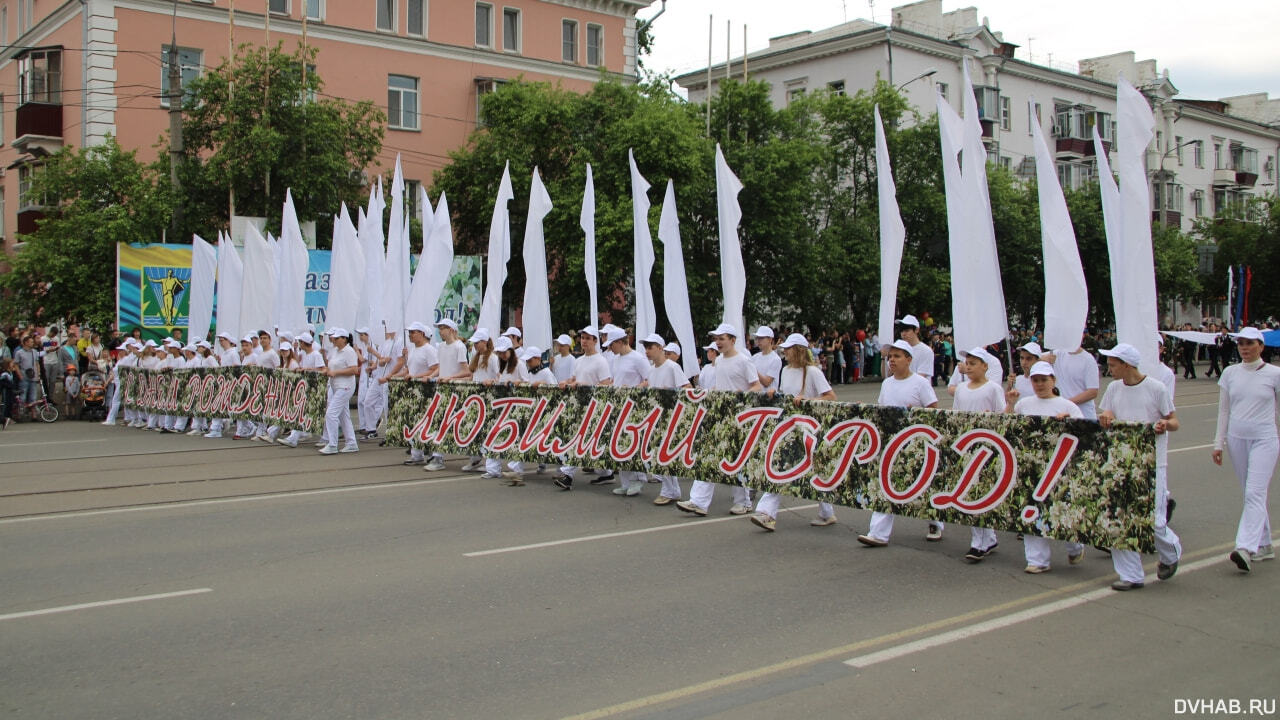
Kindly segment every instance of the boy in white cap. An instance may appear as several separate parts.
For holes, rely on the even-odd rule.
[[[885,353],[888,363],[889,375],[882,383],[877,403],[884,406],[908,408],[937,408],[937,399],[930,381],[923,375],[914,370],[912,348],[908,341],[899,339],[887,347]],[[868,533],[858,536],[857,541],[869,547],[883,547],[889,543],[894,521],[894,515],[877,511],[872,514]],[[941,528],[931,521],[926,540],[936,541],[941,539]]]
[[[719,352],[714,342],[702,348],[706,354],[707,362],[702,367],[698,376],[698,387],[704,390],[710,390],[715,388],[716,376],[716,362],[719,356]]]
[[[607,335],[608,348],[616,355],[612,375],[612,386],[617,387],[642,387],[648,378],[652,367],[646,357],[631,349],[626,331],[619,328],[612,331]],[[627,470],[617,472],[621,485],[612,492],[617,495],[628,496],[639,496],[646,481],[646,472]],[[661,337],[657,341],[661,345]],[[650,338],[658,336],[651,334]]]
[[[910,348],[911,360],[910,368],[912,372],[919,374],[932,384],[934,372],[934,354],[932,348],[926,343],[922,342],[919,336],[920,328],[920,323],[914,315],[909,314],[897,321],[899,338],[907,343]]]
[[[524,370],[524,375],[527,379],[520,382],[534,387],[555,385],[557,381],[549,368],[542,364],[541,359],[542,350],[536,346],[527,346],[515,351],[517,361]],[[507,464],[514,476],[505,483],[510,486],[521,486],[525,484],[524,477],[527,473],[523,462],[519,460],[512,460]],[[538,464],[539,473],[544,469],[544,465]]]
[[[1167,389],[1161,382],[1140,372],[1141,354],[1132,345],[1121,343],[1110,350],[1099,350],[1107,358],[1108,368],[1113,379],[1104,395],[1098,420],[1103,428],[1109,428],[1115,420],[1152,424],[1156,434],[1156,478],[1155,541],[1158,554],[1157,577],[1161,580],[1168,580],[1176,573],[1181,553],[1180,539],[1167,524],[1166,508],[1168,460],[1168,433],[1179,429],[1179,421]],[[1143,588],[1144,580],[1141,554],[1131,550],[1112,549],[1113,565],[1120,579],[1112,583],[1113,590],[1124,591]]]
[[[231,367],[240,365],[240,356],[233,337],[229,333],[223,332],[218,334],[217,341],[220,349],[217,356],[220,367]],[[231,419],[215,418],[211,424],[210,431],[203,436],[207,438],[221,438],[223,429],[225,424],[231,422]]]
[[[665,345],[663,349],[665,357],[674,363],[680,364],[681,350],[679,343],[673,341]]]
[[[250,333],[240,340],[241,366],[258,366],[260,362],[260,347],[258,343],[256,334]],[[246,439],[252,437],[257,425],[251,420],[237,420],[233,439],[237,440]]]
[[[427,381],[439,369],[438,352],[428,341],[429,328],[421,322],[415,321],[407,326],[409,344],[406,361],[401,369],[395,376],[416,381]],[[424,450],[417,441],[411,441],[410,458],[403,463],[406,465],[423,465],[427,463]],[[386,383],[388,379],[384,378],[381,382]]]
[[[297,352],[299,356],[298,369],[303,372],[318,373],[324,369],[325,361],[314,338],[310,332],[302,332],[295,340],[297,344]],[[294,428],[285,438],[276,440],[280,445],[296,448],[299,442],[308,439],[310,435]]]
[[[572,341],[568,334],[562,334],[555,339],[551,361],[551,370],[556,379],[557,383],[566,381],[572,376],[576,359],[572,354]]]
[[[1062,396],[1074,402],[1080,407],[1085,419],[1098,420],[1098,415],[1094,400],[1098,397],[1100,382],[1097,359],[1080,345],[1073,350],[1067,352],[1056,350],[1045,359],[1054,365],[1057,381],[1057,386]]]
[[[764,326],[760,326],[754,335],[755,343],[759,351],[750,358],[757,371],[762,388],[766,392],[776,388],[776,382],[782,368],[782,358],[773,350],[774,334],[771,328]]]
[[[599,331],[590,325],[582,329],[579,334],[579,342],[584,354],[578,358],[574,365],[574,374],[567,380],[560,383],[561,387],[569,388],[581,386],[611,385],[612,376],[608,363],[598,349],[599,341]],[[565,491],[571,491],[576,470],[574,466],[563,465],[560,469],[560,474],[552,479],[555,485]]]
[[[655,333],[648,336],[642,341],[647,359],[653,365],[644,386],[657,389],[677,390],[692,387],[679,364],[670,359],[668,350],[674,343],[663,346],[661,337]],[[662,486],[658,497],[652,502],[656,505],[666,505],[678,502],[682,494],[678,477],[671,474],[658,474],[658,479]]]
[[[319,450],[321,454],[352,453],[359,451],[354,425],[351,420],[349,408],[350,399],[355,390],[357,375],[360,371],[360,363],[350,343],[350,332],[341,328],[330,328],[327,333],[334,345],[334,349],[323,372],[330,378],[328,386],[329,390],[325,421],[325,434],[329,443]],[[340,450],[336,444],[341,434],[347,441]]]
[[[740,392],[761,392],[762,388],[757,371],[749,359],[737,351],[736,344],[739,331],[732,325],[723,323],[711,332],[720,355],[716,363],[716,383],[714,390]],[[679,509],[697,516],[706,516],[713,497],[717,483],[699,480],[695,480],[690,491],[690,499],[676,504]],[[730,510],[731,514],[740,515],[751,511],[751,490],[740,482],[733,486],[734,503]]]
[[[966,381],[956,386],[952,411],[1003,413],[1006,408],[1006,396],[1000,384],[998,369],[995,382],[991,380],[991,367],[1000,367],[995,358],[983,348],[977,346],[967,351],[961,350],[958,354],[965,371]],[[980,562],[999,545],[995,529],[973,526],[971,530],[971,545],[964,559],[971,563]]]
[[[453,381],[483,383],[496,380],[499,372],[498,359],[494,351],[494,343],[487,328],[477,328],[469,340],[472,345],[471,358],[459,373],[441,379]],[[469,457],[469,462],[460,469],[465,472],[478,471],[485,467],[487,474],[492,467],[480,454],[474,454]],[[500,463],[492,474],[495,478],[501,476]]]

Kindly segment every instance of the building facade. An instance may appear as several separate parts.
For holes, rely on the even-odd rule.
[[[933,113],[938,92],[961,111],[962,62],[968,58],[989,159],[1030,180],[1035,174],[1032,126],[1039,123],[1054,154],[1058,175],[1064,187],[1077,188],[1093,179],[1097,169],[1091,133],[1096,125],[1109,151],[1115,134],[1116,77],[1122,75],[1147,96],[1156,118],[1156,136],[1148,150],[1147,164],[1152,186],[1153,218],[1189,230],[1196,219],[1236,211],[1250,196],[1277,195],[1277,160],[1280,156],[1280,100],[1259,94],[1209,101],[1180,99],[1167,70],[1159,71],[1155,60],[1137,61],[1132,51],[1081,61],[1073,68],[1036,64],[1015,57],[1016,45],[1007,42],[971,7],[943,13],[941,0],[926,0],[894,8],[890,26],[858,20],[820,31],[796,33],[771,39],[768,48],[675,78],[694,103],[704,101],[726,76],[769,81],[774,105],[782,106],[800,94],[821,91],[844,93],[871,88],[878,77],[896,85],[925,117]]]
[[[398,152],[410,183],[427,182],[477,127],[480,96],[515,77],[557,83],[569,90],[586,91],[604,74],[627,80],[636,77],[636,14],[653,0],[65,0],[0,0],[0,168],[0,233],[9,252],[18,234],[32,232],[42,209],[25,191],[42,158],[65,146],[93,146],[110,136],[148,162],[168,127],[168,51],[175,35],[184,82],[221,63],[234,45],[282,42],[287,50],[303,42],[319,51],[314,71],[323,77],[326,94],[353,101],[371,100],[388,111],[387,131],[377,168],[367,168],[370,176],[391,167]]]

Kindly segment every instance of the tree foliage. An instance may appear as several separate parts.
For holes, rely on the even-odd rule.
[[[85,149],[65,148],[48,158],[32,178],[31,196],[45,199],[45,218],[38,222],[36,233],[18,238],[23,244],[11,259],[11,271],[0,279],[7,293],[5,300],[7,319],[76,320],[101,330],[112,326],[115,314],[115,271],[117,243],[160,242],[169,222],[172,204],[167,177],[160,177],[155,170],[139,163],[134,152],[122,150],[112,137],[103,144]]]
[[[1194,240],[1215,249],[1211,270],[1208,265],[1198,268],[1200,288],[1198,299],[1206,303],[1220,303],[1226,300],[1227,285],[1226,276],[1228,267],[1244,266],[1253,269],[1254,279],[1249,296],[1250,318],[1280,317],[1280,287],[1272,279],[1276,268],[1280,268],[1280,203],[1273,197],[1254,200],[1233,217],[1205,218],[1198,220],[1192,234]]]

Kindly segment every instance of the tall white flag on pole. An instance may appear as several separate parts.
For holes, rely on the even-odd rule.
[[[217,310],[216,323],[217,334],[227,333],[237,340],[241,337],[240,328],[240,309],[243,281],[243,265],[242,260],[229,235],[220,234],[218,245]]]
[[[280,329],[296,333],[305,329],[308,324],[305,301],[305,288],[309,256],[301,232],[290,190],[287,189],[282,218],[282,236],[280,240],[280,264],[277,283],[277,306],[279,310],[277,321]]]
[[[881,286],[877,333],[882,345],[890,344],[894,339],[894,329],[897,293],[901,263],[906,234],[896,198],[896,189],[878,104],[874,109],[879,222],[881,261]]]
[[[362,289],[360,312],[357,319],[357,326],[374,326],[380,324],[383,318],[382,304],[383,296],[382,288],[385,262],[384,237],[382,227],[383,210],[385,206],[382,199],[380,178],[371,196],[363,225],[359,230],[359,239],[365,258],[365,277]]]
[[[432,226],[423,249],[415,275],[406,317],[407,322],[419,321],[432,326],[436,321],[435,312],[441,294],[450,276],[454,253],[451,219],[446,196],[442,192],[433,215],[423,217]]]
[[[328,301],[326,310],[325,325],[329,327],[339,327],[350,330],[357,326],[357,312],[365,277],[365,256],[347,208],[344,202],[340,208],[340,213],[334,223]]]
[[[203,339],[207,336],[212,318],[214,293],[218,262],[216,249],[198,235],[193,235],[192,246],[192,272],[190,285],[189,322],[187,335],[191,342]]]
[[[599,322],[597,290],[597,279],[595,237],[595,199],[592,168],[589,162],[586,167],[586,177],[583,201],[580,217],[580,226],[584,232],[584,272],[589,293],[589,309],[590,313],[588,325],[594,327],[598,326]]]
[[[528,211],[523,244],[523,256],[526,280],[523,302],[523,340],[526,345],[534,345],[545,350],[550,348],[553,335],[551,321],[543,223],[544,218],[552,209],[552,202],[535,166],[531,181]]]
[[[742,217],[738,197],[743,185],[727,164],[719,144],[717,144],[715,157],[717,198],[719,249],[720,253],[723,309],[722,322],[733,325],[740,333],[737,344],[740,350],[745,349],[745,335],[748,331],[745,327],[744,310],[746,279],[740,241],[737,229]]]
[[[421,322],[429,327],[433,327],[435,320],[435,302],[427,303],[431,281],[427,279],[432,275],[433,267],[439,263],[438,249],[432,239],[435,221],[434,215],[426,189],[419,184],[418,191],[418,205],[417,212],[422,229],[423,239],[422,248],[409,290],[409,294],[405,304],[404,319],[406,327],[413,322]],[[450,263],[452,258],[452,248],[451,243],[448,249]],[[429,340],[433,335],[433,331],[427,333]]]
[[[487,329],[492,333],[500,333],[502,293],[507,271],[506,266],[510,258],[510,230],[507,204],[514,196],[510,180],[509,161],[504,168],[494,206],[489,234],[487,280],[481,310],[478,327]]]
[[[255,226],[248,224],[244,238],[243,277],[240,311],[240,330],[242,334],[256,333],[264,329],[270,332],[273,323],[274,289],[276,274],[274,252]]]
[[[1122,266],[1123,261],[1120,194],[1110,167],[1107,150],[1095,125],[1093,132],[1093,138],[1105,233],[1107,240],[1109,262],[1111,293],[1113,304],[1121,302],[1123,295],[1122,285],[1124,274]]]
[[[1045,318],[1043,343],[1045,347],[1070,352],[1079,348],[1088,313],[1088,294],[1074,231],[1056,171],[1056,166],[1044,138],[1039,122],[1032,121],[1032,128],[1037,176],[1037,187],[1040,210],[1044,277],[1045,281]],[[1028,102],[1029,117],[1035,118],[1033,100]]]
[[[1121,75],[1117,80],[1117,167],[1119,177],[1122,289],[1123,297],[1115,302],[1117,341],[1132,345],[1140,351],[1144,368],[1154,367],[1159,361],[1156,335],[1158,328],[1158,314],[1151,230],[1151,210],[1150,187],[1146,173],[1145,158],[1148,147],[1154,135],[1154,118],[1147,100]]]
[[[686,378],[691,377],[699,372],[698,349],[695,338],[688,294],[687,278],[684,264],[673,182],[668,180],[660,218],[658,237],[664,248],[663,286],[664,290],[664,304],[668,320],[681,347],[682,368]]]
[[[383,283],[382,318],[385,331],[399,334],[404,328],[404,307],[408,297],[410,280],[409,267],[409,243],[407,221],[405,210],[405,188],[399,155],[397,156],[392,185],[391,211],[387,236],[387,244]]]
[[[656,331],[656,313],[650,281],[650,277],[655,258],[648,218],[650,203],[647,193],[651,186],[640,173],[635,162],[633,152],[628,150],[633,206],[633,240],[635,315],[635,337],[641,338]]]

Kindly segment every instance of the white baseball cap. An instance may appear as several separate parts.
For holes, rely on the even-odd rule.
[[[718,346],[713,343],[710,344],[701,348],[705,351],[712,351],[719,352]]]
[[[195,343],[195,347],[199,348],[212,349],[211,345],[208,341],[201,339]]]
[[[514,326],[510,326],[503,333],[504,336],[512,336],[518,338],[522,338],[522,333],[520,329]]]
[[[555,342],[562,345],[571,346],[572,344],[572,339],[566,334],[560,334],[555,340]]]
[[[477,328],[469,340],[469,342],[476,343],[474,342],[485,341],[491,340],[489,332],[486,328]]]
[[[617,327],[608,330],[606,334],[606,343],[611,344],[617,341],[626,339],[627,335],[626,331]]]
[[[911,355],[911,350],[912,346],[906,341],[899,339],[886,346],[886,348],[896,348],[904,351]]]
[[[1038,375],[1042,376],[1055,376],[1056,374],[1053,367],[1050,363],[1042,361],[1038,361],[1031,367],[1029,375],[1034,376]]]
[[[641,340],[642,344],[649,344],[664,345],[665,341],[658,333],[651,333]]]
[[[371,332],[367,326],[363,326],[358,328],[357,328],[355,332],[360,335],[367,335]]]
[[[681,348],[679,344],[675,342],[671,342],[664,347],[664,351],[676,354],[677,356],[681,356]]]
[[[229,342],[235,343],[235,339],[233,335],[228,332],[224,332],[218,333],[216,337],[220,339],[225,339]]]
[[[761,337],[774,338],[775,335],[771,328],[762,325],[758,327],[754,334],[755,337]]]
[[[280,345],[279,350],[283,351],[287,350],[292,351],[294,346],[288,341],[283,341]]]
[[[240,340],[242,343],[257,344],[257,336],[254,334],[249,334]]]
[[[180,348],[185,352],[189,352],[193,353],[196,352],[196,344],[188,344]]]
[[[351,335],[349,331],[340,327],[333,327],[326,330],[326,334],[332,337],[342,337],[350,339]]]
[[[1138,367],[1141,362],[1141,356],[1139,351],[1132,345],[1125,343],[1120,343],[1110,350],[1102,349],[1099,350],[1100,354],[1109,357],[1114,357],[1131,366]]]
[[[507,351],[512,349],[513,345],[509,337],[504,335],[495,340],[493,348],[495,352]]]
[[[151,339],[147,339],[143,344],[143,348],[149,347],[153,348],[157,348],[159,346]]]
[[[296,338],[298,342],[309,344],[313,344],[314,340],[313,336],[308,332],[302,333]]]
[[[426,325],[419,321],[415,321],[406,326],[406,331],[410,332],[415,331],[421,332],[428,335],[430,331]]]
[[[809,347],[809,344],[807,340],[802,334],[796,333],[792,333],[785,338],[783,342],[779,346],[780,349],[785,349],[796,346]]]
[[[600,328],[601,332],[606,334],[612,331],[622,329],[617,326],[611,323],[607,323]]]
[[[902,319],[895,321],[900,325],[912,326],[920,329],[920,324],[917,318],[913,315],[907,314]]]
[[[729,335],[736,338],[739,337],[738,330],[732,324],[726,323],[722,323],[707,334],[714,336],[723,335]]]
[[[972,356],[977,357],[989,366],[995,365],[995,358],[986,350],[980,347],[976,347],[967,351],[961,351],[956,354],[962,359]]]
[[[1040,357],[1046,354],[1039,344],[1033,341],[1017,347],[1016,349],[1020,351],[1025,351],[1035,356]]]
[[[450,318],[446,317],[442,317],[442,318],[434,324],[438,327],[448,327],[456,331],[458,330],[458,326],[456,322]]]
[[[1252,340],[1265,343],[1265,339],[1261,331],[1255,327],[1250,326],[1243,328],[1237,333],[1228,333],[1232,338],[1241,339]]]
[[[599,339],[600,334],[596,327],[592,326],[586,326],[579,331],[579,334],[586,334]]]

